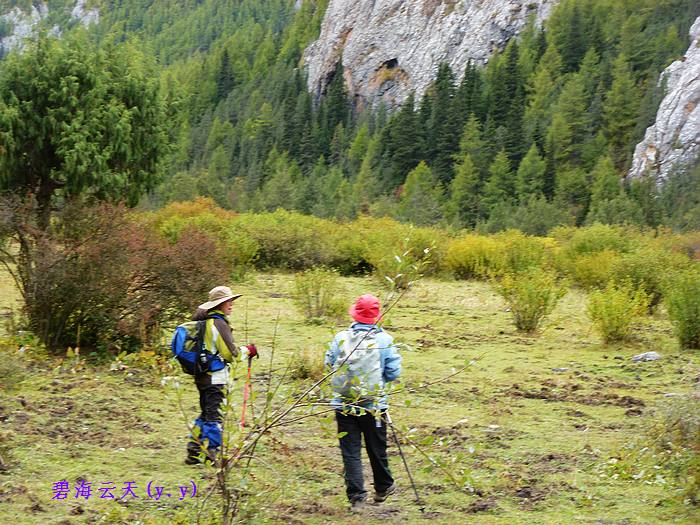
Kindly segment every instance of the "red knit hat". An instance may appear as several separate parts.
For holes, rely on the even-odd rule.
[[[377,322],[380,314],[380,302],[378,298],[371,294],[366,294],[357,298],[357,299],[354,305],[350,307],[349,312],[350,316],[357,322],[368,324],[373,324]]]

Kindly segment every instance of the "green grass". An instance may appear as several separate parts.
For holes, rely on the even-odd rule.
[[[392,416],[398,427],[411,427],[419,440],[431,434],[449,444],[441,448],[424,447],[437,457],[448,458],[459,452],[467,454],[462,466],[470,469],[478,494],[459,493],[436,472],[426,472],[426,462],[407,444],[403,445],[427,510],[423,517],[413,501],[410,485],[393,442],[390,446],[390,464],[401,490],[386,503],[356,518],[347,514],[340,456],[336,440],[325,436],[313,418],[291,425],[263,442],[261,456],[268,465],[257,470],[261,480],[273,480],[280,488],[270,497],[256,500],[255,523],[424,523],[427,516],[434,523],[508,524],[621,524],[698,523],[700,511],[676,498],[676,488],[600,477],[600,469],[623,445],[644,432],[646,413],[669,392],[688,392],[700,368],[700,354],[679,350],[666,315],[660,312],[637,331],[632,343],[605,347],[592,330],[585,313],[585,294],[573,290],[564,297],[536,337],[516,333],[509,314],[496,294],[484,283],[427,280],[419,283],[388,316],[392,335],[413,347],[404,354],[403,386],[409,387],[393,399]],[[205,468],[183,465],[187,431],[173,392],[160,386],[159,376],[151,370],[108,371],[105,367],[91,367],[75,372],[55,370],[56,362],[30,363],[30,375],[13,394],[0,392],[0,419],[9,442],[11,468],[0,475],[0,522],[17,525],[39,523],[192,523],[195,503],[202,500],[130,501],[125,505],[99,499],[52,501],[52,482],[82,478],[93,482],[93,492],[103,480],[117,483],[136,481],[140,495],[150,479],[172,487],[194,480],[202,491],[212,476]],[[290,297],[293,276],[260,274],[236,288],[246,295],[235,303],[233,321],[237,342],[256,342],[263,356],[255,365],[254,391],[263,391],[275,318],[280,317],[274,368],[279,370],[294,353],[306,348],[321,353],[337,327],[304,324]],[[349,277],[341,280],[347,301],[366,291],[382,295],[374,280]],[[470,359],[482,358],[461,375],[425,389],[420,384],[443,378]],[[630,356],[651,349],[664,355],[661,361],[633,364]],[[195,415],[195,387],[183,376],[190,417]]]

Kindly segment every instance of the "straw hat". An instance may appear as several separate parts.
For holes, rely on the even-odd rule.
[[[209,291],[208,296],[210,300],[202,304],[197,307],[204,310],[209,310],[230,299],[236,299],[242,296],[242,294],[234,294],[230,288],[226,286],[218,286]]]

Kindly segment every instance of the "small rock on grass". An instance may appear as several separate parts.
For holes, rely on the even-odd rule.
[[[632,362],[642,362],[659,360],[662,356],[656,352],[646,352],[632,357]]]

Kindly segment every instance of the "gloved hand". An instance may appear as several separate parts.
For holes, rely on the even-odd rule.
[[[254,357],[260,358],[256,347],[254,344],[249,344],[241,347],[242,352],[241,353],[241,359],[243,360],[246,358],[252,359]]]

